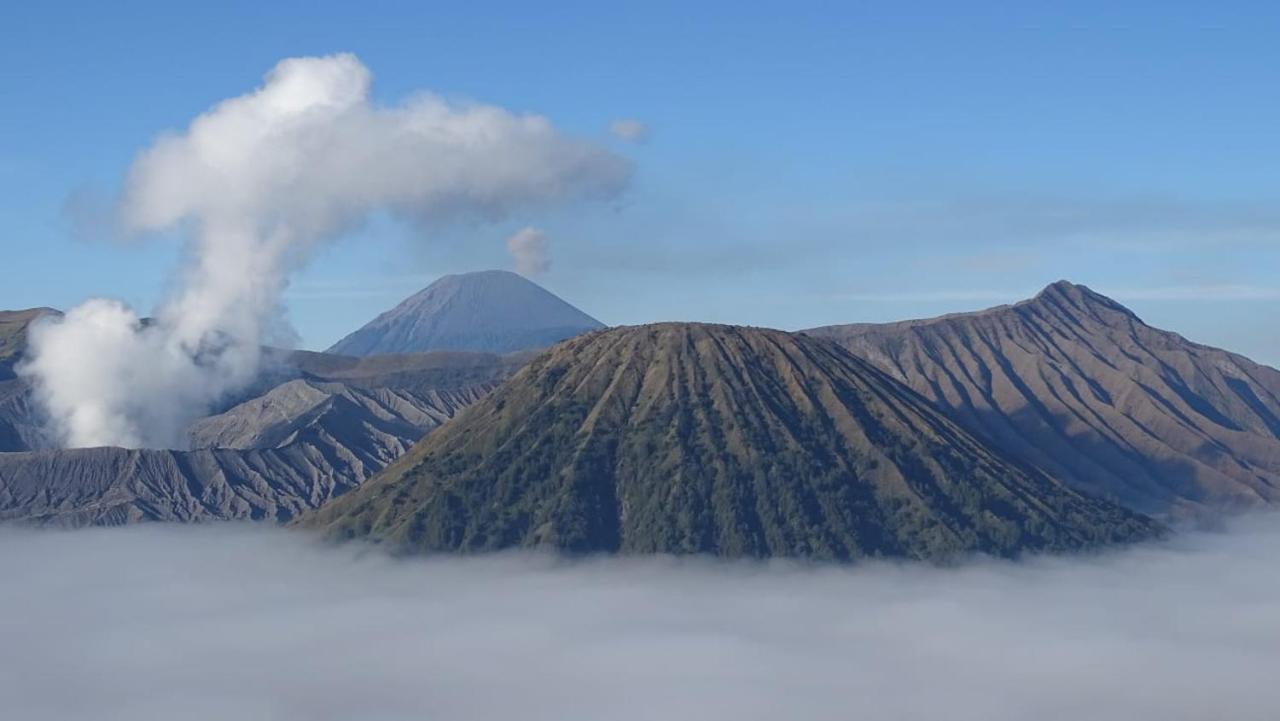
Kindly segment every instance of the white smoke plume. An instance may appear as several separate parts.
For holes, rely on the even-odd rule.
[[[392,108],[370,102],[370,72],[351,54],[284,60],[269,72],[259,90],[224,101],[194,120],[184,132],[161,137],[135,160],[124,186],[120,210],[125,227],[136,232],[181,231],[190,246],[176,293],[156,309],[145,325],[135,311],[113,300],[94,299],[31,332],[29,360],[24,367],[65,446],[174,446],[180,442],[185,424],[223,396],[251,382],[259,367],[260,345],[281,315],[280,299],[291,271],[306,261],[313,247],[352,228],[372,213],[386,212],[427,224],[462,218],[496,220],[529,205],[617,195],[629,181],[630,162],[593,145],[565,136],[542,116],[516,114],[499,107],[449,101],[426,93]]]
[[[514,234],[506,241],[507,248],[512,258],[517,272],[527,277],[532,277],[544,274],[550,270],[551,264],[550,246],[546,235],[543,231],[530,227],[525,227]]]
[[[966,564],[948,569],[873,563],[848,567],[640,558],[568,562],[528,555],[397,560],[350,546],[330,549],[289,531],[222,524],[54,532],[0,531],[0,696],[4,718],[25,721],[92,719],[96,721],[268,719],[279,721],[338,719],[707,720],[1138,721],[1147,719],[1273,721],[1280,706],[1280,572],[1280,518],[1243,521],[1226,534],[1190,533],[1159,544],[1097,555]]]

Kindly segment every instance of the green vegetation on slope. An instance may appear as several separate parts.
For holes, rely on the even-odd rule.
[[[830,342],[775,331],[694,324],[663,324],[599,332],[564,342],[536,359],[494,393],[435,432],[380,475],[304,520],[338,538],[368,537],[407,549],[472,551],[544,546],[574,551],[706,553],[728,556],[798,556],[825,559],[872,557],[942,558],[973,551],[1009,556],[1028,550],[1064,550],[1143,538],[1159,531],[1155,522],[1108,503],[1081,495],[976,440],[906,387]]]

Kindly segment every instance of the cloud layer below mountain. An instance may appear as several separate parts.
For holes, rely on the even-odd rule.
[[[290,532],[233,526],[6,533],[0,539],[0,649],[0,692],[7,717],[27,719],[670,719],[1063,719],[1268,719],[1280,704],[1274,669],[1280,665],[1280,517],[1243,520],[1228,532],[1187,534],[1163,544],[1092,557],[1010,563],[978,561],[949,569],[876,564],[850,568],[654,559],[567,561],[525,554],[466,559],[394,560],[375,550],[323,547]]]

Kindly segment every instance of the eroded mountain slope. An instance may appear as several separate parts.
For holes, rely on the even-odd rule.
[[[1146,512],[1191,515],[1263,506],[1280,501],[1280,372],[1236,354],[1191,342],[1176,334],[1151,327],[1123,306],[1082,286],[1059,281],[1029,301],[984,311],[902,323],[831,326],[804,332],[838,342],[943,407],[964,426],[1016,456],[1081,489],[1113,499]]]
[[[534,360],[504,385],[431,435],[381,475],[304,519],[339,538],[370,538],[409,549],[472,551],[544,546],[575,551],[709,553],[727,556],[795,556],[842,559],[876,556],[939,558],[975,551],[1012,556],[1024,551],[1069,549],[1147,537],[1157,528],[1150,520],[1103,501],[1083,496],[976,439],[910,389],[830,342],[776,331],[696,324],[663,324],[598,332],[562,343]]]

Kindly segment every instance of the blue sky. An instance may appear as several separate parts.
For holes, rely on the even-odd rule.
[[[177,130],[219,100],[250,91],[282,57],[352,51],[373,71],[377,100],[392,104],[421,89],[543,114],[567,132],[608,145],[635,162],[635,180],[619,202],[556,208],[500,221],[426,231],[381,218],[328,246],[293,282],[287,301],[304,346],[321,348],[440,274],[509,265],[503,240],[525,224],[545,229],[552,247],[553,267],[539,282],[610,324],[686,318],[796,328],[820,324],[923,316],[1013,301],[1060,277],[1082,282],[1123,301],[1152,323],[1279,364],[1280,148],[1280,99],[1274,91],[1280,60],[1280,7],[1262,3],[749,3],[648,3],[621,10],[604,3],[245,3],[194,3],[8,4],[0,23],[0,307],[69,306],[90,295],[119,296],[146,310],[164,294],[180,250],[170,238],[120,244],[95,224],[134,155],[164,130]],[[637,118],[652,130],[648,143],[630,145],[608,135],[609,122]]]

